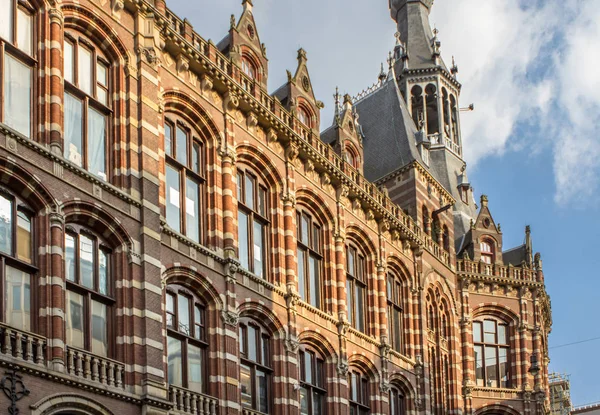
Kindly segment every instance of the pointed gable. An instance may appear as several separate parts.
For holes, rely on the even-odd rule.
[[[289,71],[287,73],[288,80],[286,84],[282,85],[273,95],[281,102],[284,107],[290,111],[303,126],[307,127],[315,132],[319,130],[320,120],[320,111],[324,106],[322,102],[316,99],[307,65],[307,58],[306,51],[302,48],[298,50],[298,62],[296,70],[294,74]]]
[[[244,0],[242,3],[243,7],[243,11],[237,23],[234,15],[231,16],[231,21],[229,34],[216,46],[225,54],[231,58],[234,64],[241,68],[245,76],[252,79],[265,90],[267,86],[268,70],[268,62],[265,45],[261,43],[253,13],[253,5],[252,0]]]
[[[495,222],[488,207],[488,199],[486,195],[481,195],[481,207],[477,219],[471,223],[471,227],[465,236],[460,253],[469,255],[467,256],[476,261],[481,261],[492,264],[503,264],[502,251],[502,233],[499,226]]]

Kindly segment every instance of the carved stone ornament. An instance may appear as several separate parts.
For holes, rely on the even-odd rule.
[[[293,207],[296,205],[296,200],[295,196],[292,191],[287,190],[287,191],[282,192],[281,199],[284,205],[284,206],[289,205]]]
[[[380,383],[379,388],[381,393],[385,394],[389,393],[390,389],[390,386],[389,381],[382,379]]]
[[[348,363],[344,360],[340,360],[337,365],[336,368],[337,372],[339,376],[345,377],[348,375],[349,367]]]
[[[314,163],[309,159],[308,159],[305,164],[305,169],[306,173],[311,173],[313,172],[315,168],[314,167]]]
[[[266,132],[268,142],[273,143],[277,141],[278,140],[278,136],[276,131],[272,128],[271,128]]]
[[[285,340],[285,346],[286,350],[290,353],[297,353],[299,349],[300,344],[298,340],[290,338],[289,338]]]
[[[52,8],[48,10],[48,14],[51,25],[53,23],[57,23],[62,26],[64,23],[64,15],[60,9],[58,8]]]
[[[209,76],[207,74],[203,74],[201,80],[201,90],[203,95],[210,96],[209,92],[213,89],[213,79]]]
[[[122,0],[113,0],[112,5],[112,12],[113,14],[117,14],[123,10],[124,8],[124,1]]]
[[[239,98],[234,92],[230,91],[229,91],[223,102],[224,110],[227,112],[231,112],[235,110],[239,105]]]
[[[286,149],[286,155],[287,161],[292,162],[296,159],[299,153],[298,147],[294,145],[290,144]]]
[[[322,186],[326,186],[330,184],[331,184],[331,180],[330,176],[326,173],[322,173],[320,176],[321,180],[321,184]]]
[[[145,58],[148,64],[155,66],[159,64],[160,60],[157,55],[155,50],[154,47],[139,47],[136,49],[136,53],[141,57],[139,58]]]
[[[226,325],[237,326],[239,321],[239,315],[237,312],[229,310],[223,310],[221,314],[222,319],[223,321]]]
[[[228,282],[235,282],[237,278],[236,277],[237,272],[239,268],[238,264],[234,262],[228,262],[225,266],[226,277],[227,277]]]
[[[183,54],[179,54],[177,57],[177,72],[180,74],[189,70],[189,59],[185,56]]]
[[[249,129],[251,129],[255,128],[258,124],[258,119],[255,113],[253,112],[249,112],[247,116],[247,125]]]

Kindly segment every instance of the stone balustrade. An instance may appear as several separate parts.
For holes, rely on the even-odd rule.
[[[124,379],[125,365],[121,363],[105,357],[101,357],[80,349],[70,346],[66,346],[67,360],[67,371],[70,375],[79,377],[90,381],[117,388],[124,389]]]
[[[41,336],[14,328],[0,322],[0,353],[5,356],[8,356],[34,364],[42,366],[46,364],[45,352],[46,348],[46,339]]]
[[[169,388],[169,397],[174,406],[174,410],[187,414],[198,415],[216,415],[218,406],[217,399],[206,395],[175,386],[171,385]]]

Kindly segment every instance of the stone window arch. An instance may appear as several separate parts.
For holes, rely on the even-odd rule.
[[[348,396],[350,411],[351,414],[362,415],[366,415],[370,414],[370,400],[371,390],[369,376],[356,367],[351,367],[348,373]]]
[[[302,300],[317,308],[321,309],[323,305],[324,261],[324,245],[323,247],[324,235],[323,226],[319,220],[307,210],[302,208],[297,211],[297,238],[298,292]]]
[[[510,361],[510,327],[507,322],[497,317],[486,315],[482,315],[473,322],[473,336],[475,367],[475,377],[477,386],[509,388],[511,384]]]

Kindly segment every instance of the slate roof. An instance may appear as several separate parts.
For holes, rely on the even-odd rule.
[[[420,155],[416,147],[415,134],[417,130],[393,77],[389,77],[381,88],[355,103],[355,107],[359,115],[359,121],[365,137],[363,142],[364,150],[364,175],[370,181],[374,181],[416,160],[422,161]]]
[[[510,264],[514,266],[521,265],[522,261],[526,261],[527,255],[526,250],[526,246],[524,243],[523,245],[513,248],[503,252],[502,255],[503,262],[506,264]]]

